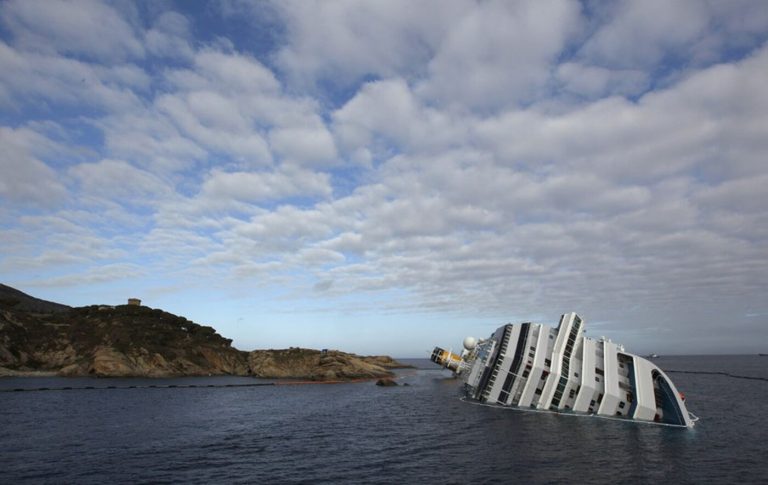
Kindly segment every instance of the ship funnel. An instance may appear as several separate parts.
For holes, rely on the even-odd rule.
[[[436,346],[431,355],[430,360],[435,363],[451,370],[456,373],[459,373],[462,361],[460,356]]]

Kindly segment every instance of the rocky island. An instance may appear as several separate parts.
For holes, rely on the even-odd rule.
[[[231,340],[221,336],[212,327],[200,325],[180,316],[141,305],[135,301],[127,305],[96,305],[76,308],[35,298],[11,287],[0,284],[0,376],[26,375],[97,376],[123,377],[132,376],[153,377],[227,375],[326,381],[390,377],[394,368],[406,367],[388,356],[360,356],[335,350],[290,349],[241,351],[231,346]]]

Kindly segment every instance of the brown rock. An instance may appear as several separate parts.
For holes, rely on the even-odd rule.
[[[385,387],[389,387],[398,386],[397,382],[390,378],[381,378],[383,379],[378,379],[376,383],[377,386]]]
[[[248,363],[251,374],[258,377],[271,378],[283,378],[306,379],[326,381],[359,379],[383,377],[389,377],[393,374],[385,367],[371,361],[367,358],[335,350],[323,351],[299,348],[276,350],[258,350],[248,353]]]

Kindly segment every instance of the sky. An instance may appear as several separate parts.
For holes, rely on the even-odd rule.
[[[636,354],[768,353],[768,10],[764,1],[433,1],[429,0],[240,2],[7,0],[0,2],[0,281],[32,295],[69,305],[122,304],[130,297],[215,328],[242,350],[296,346],[426,358],[434,345],[458,349],[464,336],[486,337],[500,324],[527,321],[556,325],[561,314],[575,310],[586,320],[587,336],[611,338]]]

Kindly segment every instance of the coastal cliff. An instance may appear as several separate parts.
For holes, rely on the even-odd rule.
[[[231,340],[221,336],[211,327],[196,324],[183,317],[160,310],[137,305],[71,307],[38,299],[5,285],[0,285],[0,376],[24,375],[101,376],[121,377],[126,376],[161,377],[178,376],[227,375],[318,380],[338,380],[391,376],[389,369],[403,366],[387,356],[363,357],[334,350],[328,351],[300,349],[241,351],[231,346]]]
[[[65,375],[126,376],[143,376],[156,377],[182,375],[247,375],[246,354],[230,346],[231,341],[220,336],[213,328],[199,325],[186,319],[161,310],[131,305],[66,308],[48,313],[43,306],[35,311],[16,310],[11,302],[6,299],[0,302],[0,367],[7,369],[5,374],[43,372]]]

